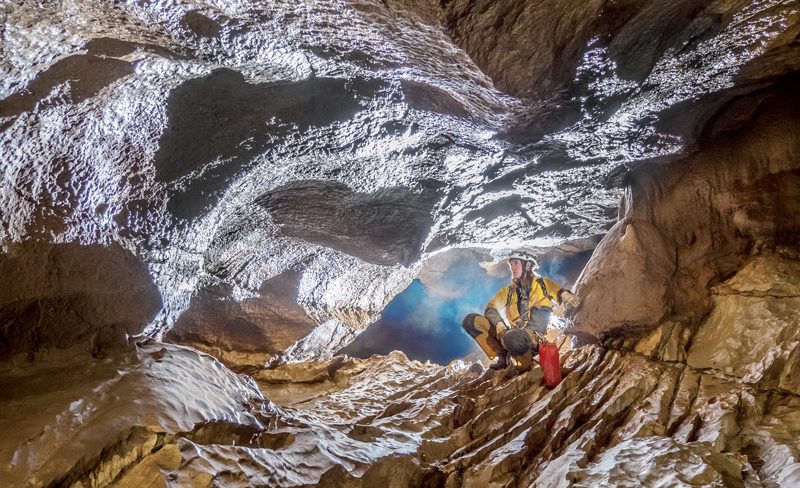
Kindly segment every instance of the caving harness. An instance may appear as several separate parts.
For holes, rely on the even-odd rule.
[[[517,286],[517,305],[520,317],[515,323],[510,325],[511,329],[525,329],[533,334],[537,337],[539,361],[540,366],[543,372],[543,381],[546,386],[551,389],[557,386],[561,381],[561,374],[558,347],[555,342],[550,342],[540,333],[534,329],[526,327],[531,311],[540,309],[528,306],[531,290],[523,287]],[[537,276],[536,282],[538,283],[542,291],[544,297],[549,299],[552,303],[557,301],[548,292],[545,283],[541,276]],[[510,306],[512,301],[514,288],[509,288],[506,306]],[[523,305],[528,309],[523,312],[522,309]]]

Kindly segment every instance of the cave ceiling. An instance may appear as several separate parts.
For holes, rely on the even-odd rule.
[[[151,334],[168,329],[192,300],[213,288],[241,301],[256,297],[266,281],[292,273],[300,304],[317,323],[333,321],[360,328],[414,277],[423,258],[450,247],[502,248],[522,242],[549,247],[606,233],[615,220],[622,190],[617,185],[630,169],[688,151],[709,131],[736,125],[757,108],[760,94],[780,76],[797,68],[798,4],[784,1],[559,2],[559,9],[537,10],[534,2],[319,1],[315,2],[98,2],[67,0],[54,2],[13,2],[5,5],[0,85],[0,141],[4,174],[0,180],[0,242],[6,251],[24,241],[118,245],[145,264],[162,300],[162,309],[148,327]],[[553,22],[556,12],[571,12],[564,23]]]

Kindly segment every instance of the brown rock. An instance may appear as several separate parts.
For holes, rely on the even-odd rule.
[[[165,337],[167,341],[190,345],[215,356],[232,368],[260,368],[274,355],[281,352],[306,335],[317,325],[297,302],[297,285],[299,273],[287,271],[261,284],[258,297],[238,301],[229,296],[231,291],[225,287],[208,288],[193,298],[188,310],[182,314]]]
[[[30,241],[25,243],[12,245],[7,254],[0,254],[0,320],[4,325],[0,340],[0,358],[5,359],[15,354],[26,353],[30,359],[53,348],[64,349],[79,344],[96,355],[104,355],[108,350],[125,344],[126,336],[140,333],[148,322],[152,320],[161,305],[160,296],[145,265],[129,252],[117,244],[109,245],[52,244]]]
[[[669,283],[675,268],[674,254],[658,230],[648,222],[622,220],[612,228],[596,250],[578,281],[575,291],[583,300],[572,319],[581,326],[580,330],[599,337],[605,331],[622,328],[626,330],[649,329],[658,324],[671,309]]]
[[[797,319],[797,312],[800,308],[800,262],[783,260],[774,255],[754,257],[732,278],[716,287],[713,310],[700,326],[689,351],[687,363],[696,368],[712,368],[740,378],[744,381],[767,388],[787,388],[797,394],[797,366],[796,359],[800,335]]]
[[[800,227],[793,216],[800,214],[800,167],[794,155],[800,148],[800,123],[795,115],[800,103],[792,81],[778,85],[756,113],[747,128],[721,133],[705,144],[703,151],[688,156],[682,161],[632,172],[622,219],[601,242],[575,287],[583,303],[573,315],[575,331],[599,337],[604,333],[646,332],[663,318],[684,324],[671,347],[671,357],[681,358],[680,350],[692,333],[692,329],[712,307],[709,287],[735,273],[752,252],[774,253],[784,248],[795,249],[800,241]],[[628,237],[628,224],[634,232]]]
[[[33,110],[37,103],[42,102],[56,86],[66,82],[69,86],[68,97],[72,103],[76,104],[94,96],[102,89],[111,84],[118,79],[133,73],[133,67],[130,62],[108,57],[100,57],[88,54],[68,56],[60,60],[48,69],[42,72],[22,90],[0,101],[0,117],[16,116],[24,112]]]
[[[489,75],[500,89],[517,96],[546,96],[562,86],[571,79],[594,21],[605,2],[597,0],[586,2],[563,0],[544,9],[542,4],[509,0],[490,2],[470,2],[466,0],[457,0],[444,3],[444,24],[454,42],[464,49],[481,69]]]

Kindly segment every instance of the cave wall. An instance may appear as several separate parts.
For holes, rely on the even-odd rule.
[[[608,332],[620,333],[646,330],[668,319],[698,321],[711,309],[710,287],[735,273],[752,254],[775,253],[796,259],[800,240],[800,131],[798,82],[795,78],[778,85],[760,105],[747,126],[718,134],[702,145],[699,151],[680,160],[664,164],[643,162],[630,171],[620,220],[601,243],[578,282],[576,289],[584,301],[574,315],[576,330],[599,337]]]
[[[622,1],[596,0],[589,1],[559,0],[555,2],[502,0],[494,1],[446,0],[439,2],[439,10],[435,15],[432,7],[421,1],[403,0],[399,3],[407,5],[428,19],[437,19],[458,46],[465,50],[481,69],[490,76],[497,87],[515,96],[530,98],[549,98],[558,92],[574,89],[575,73],[587,44],[606,47],[619,70],[619,76],[627,80],[644,80],[662,55],[675,46],[691,47],[718,34],[735,19],[735,13],[747,2],[716,0],[672,0],[668,2],[626,0]]]
[[[0,254],[0,321],[3,333],[0,337],[0,358],[9,359],[17,355],[33,359],[58,349],[82,348],[99,357],[126,343],[126,336],[140,333],[161,307],[160,296],[150,277],[147,267],[131,253],[118,245],[81,245],[77,243],[57,244],[34,241],[11,245],[7,253]]]
[[[229,299],[231,291],[223,285],[205,288],[194,297],[187,310],[181,315],[165,337],[167,341],[188,345],[213,355],[232,368],[256,368],[262,366],[275,355],[283,351],[313,330],[316,323],[297,302],[297,292],[299,273],[290,270],[264,282],[260,288],[258,295],[239,300]]]
[[[460,135],[482,133],[466,122],[440,137],[443,125],[423,125],[440,115],[481,117],[468,101],[488,96],[459,71],[461,91],[402,83],[403,92],[360,91],[359,101],[393,111],[390,101],[408,94],[403,116],[344,128],[350,137],[326,137],[341,126],[316,127],[300,153],[264,152],[227,140],[214,141],[237,158],[185,168],[166,187],[149,180],[156,148],[135,138],[158,140],[167,128],[169,95],[205,95],[215,83],[248,89],[233,107],[250,108],[257,125],[273,112],[250,105],[254,94],[313,96],[303,87],[364,88],[336,80],[275,84],[261,71],[253,81],[240,75],[265,59],[220,46],[263,42],[266,34],[251,28],[280,17],[268,11],[232,27],[220,12],[184,13],[152,9],[144,17],[170,34],[156,40],[193,56],[187,65],[171,65],[172,55],[141,48],[132,76],[124,63],[106,62],[108,73],[69,94],[54,91],[54,107],[17,97],[0,128],[2,143],[25,143],[8,174],[15,190],[3,194],[4,252],[0,259],[0,309],[5,355],[36,356],[56,347],[79,347],[96,356],[32,364],[3,377],[5,421],[17,426],[0,446],[0,472],[14,483],[142,485],[146,483],[345,486],[638,485],[681,476],[702,484],[797,486],[800,469],[798,410],[799,320],[797,80],[779,78],[797,69],[797,23],[790,23],[759,62],[743,66],[732,90],[709,87],[645,113],[676,133],[688,133],[686,154],[636,162],[635,154],[612,174],[626,185],[620,221],[603,240],[575,289],[584,302],[573,317],[578,331],[603,342],[563,354],[565,381],[553,391],[543,388],[539,368],[519,376],[455,364],[448,368],[409,362],[399,353],[362,362],[336,359],[259,371],[260,388],[299,403],[279,409],[263,398],[249,378],[234,375],[211,357],[181,346],[145,341],[106,361],[95,360],[151,320],[161,304],[151,279],[159,279],[160,291],[181,290],[187,309],[168,338],[235,360],[258,362],[308,331],[308,318],[323,325],[295,345],[296,357],[315,358],[349,340],[415,272],[383,265],[415,262],[427,225],[433,229],[421,248],[430,251],[466,242],[493,242],[518,233],[558,239],[604,230],[612,204],[573,196],[594,192],[614,161],[586,162],[559,146],[539,152]],[[606,47],[625,77],[641,80],[664,50],[688,51],[721,30],[746,2],[557,3],[552,13],[532,2],[441,2],[452,19],[447,28],[505,91],[529,96],[545,95],[570,80],[580,50],[569,40],[613,10]],[[367,66],[442,64],[451,72],[469,63],[460,53],[386,61],[360,44],[321,46],[308,42],[295,52],[318,76],[339,75],[352,64],[324,65],[331,59]],[[420,198],[389,220],[376,215],[376,236],[352,232],[362,206]],[[97,117],[91,93],[109,84],[142,103],[127,111],[112,103]],[[336,205],[314,205],[325,221],[315,221],[297,204],[325,193],[337,193]],[[53,148],[105,150],[110,157],[50,158]],[[197,139],[185,118],[170,126],[186,138],[163,146],[174,150]],[[342,19],[320,3],[302,5],[335,15],[286,15],[306,21]],[[197,108],[217,110],[221,121],[234,115],[225,98]],[[697,55],[701,71],[732,52],[724,42],[717,56]],[[340,31],[374,32],[312,24],[327,42]],[[122,240],[136,248],[77,243],[105,237]],[[430,18],[442,16],[439,5],[409,0]],[[378,3],[358,2],[358,9],[380,18],[387,14]],[[395,221],[409,234],[397,248],[390,237]],[[32,237],[72,240],[70,244],[13,241]],[[608,116],[621,99],[612,96],[598,107]],[[133,139],[107,137],[107,121]],[[246,138],[251,128],[233,124],[227,134]],[[256,145],[271,143],[260,125],[253,134]],[[636,89],[673,89],[652,79]],[[271,158],[289,178],[275,182]],[[122,184],[94,184],[94,172]],[[408,32],[398,16],[387,30]],[[201,138],[216,131],[211,122],[200,127]],[[516,51],[510,37],[537,52]],[[77,126],[85,133],[98,138],[70,137]],[[375,174],[375,161],[386,163],[387,173]],[[53,88],[45,76],[35,92]],[[160,171],[169,170],[170,158],[160,157]],[[623,147],[631,133],[611,139]],[[109,44],[125,57],[129,46]],[[679,64],[669,74],[681,75],[688,66]],[[67,46],[52,29],[53,45]],[[696,88],[678,75],[678,87]],[[71,112],[72,100],[89,112]],[[538,32],[525,22],[546,22]],[[297,318],[290,325],[272,314]],[[232,71],[214,72],[224,62]]]
[[[164,304],[146,332],[160,338],[189,310],[174,340],[214,344],[208,350],[272,354],[262,331],[282,327],[276,322],[263,323],[273,294],[256,298],[265,282],[291,270],[299,271],[298,290],[278,299],[297,298],[303,314],[324,327],[298,348],[308,357],[327,355],[325,340],[347,341],[373,321],[390,299],[410,282],[421,259],[443,249],[476,243],[499,247],[513,237],[562,243],[604,233],[614,221],[620,188],[601,184],[614,164],[691,147],[704,131],[726,130],[751,117],[761,98],[747,96],[797,68],[797,12],[778,1],[558,2],[375,0],[302,3],[286,1],[218,5],[127,2],[103,5],[79,0],[66,17],[61,3],[19,3],[7,10],[0,107],[0,144],[10,148],[0,189],[0,246],[38,239],[51,242],[120,243],[147,266]],[[636,264],[651,275],[640,285],[658,281],[657,307],[644,306],[635,320],[650,326],[675,307],[693,308],[668,295],[671,284],[659,279],[672,269],[666,252]],[[638,224],[615,232],[656,243],[662,238]],[[711,121],[732,98],[727,123]],[[214,316],[223,326],[215,331],[200,315]],[[286,337],[308,326],[303,317]],[[245,336],[258,343],[245,347]]]
[[[557,90],[565,88],[571,80],[598,13],[606,2],[601,0],[585,1],[561,0],[554,2],[521,2],[510,0],[472,2],[466,0],[442,1],[442,21],[454,42],[467,52],[480,68],[489,75],[500,89],[516,96],[529,97],[547,97]]]

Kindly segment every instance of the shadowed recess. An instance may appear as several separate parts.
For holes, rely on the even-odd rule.
[[[182,25],[194,34],[201,37],[212,38],[219,36],[221,29],[220,23],[209,18],[197,11],[192,10],[186,13],[181,21]]]
[[[146,266],[132,254],[117,244],[106,246],[99,245],[57,244],[31,241],[13,245],[9,253],[0,255],[0,360],[26,351],[30,357],[48,348],[66,348],[82,342],[97,356],[103,355],[105,350],[124,344],[126,334],[139,334],[161,306],[160,296],[148,273]]]
[[[427,189],[418,194],[407,188],[391,188],[372,193],[356,193],[342,183],[331,181],[300,181],[290,183],[258,198],[256,202],[268,210],[284,235],[332,248],[374,264],[389,265],[399,264],[408,265],[417,259],[421,245],[431,225],[431,214],[433,206],[438,198],[434,191]]]
[[[180,54],[168,48],[154,44],[133,42],[109,37],[97,37],[88,41],[85,46],[88,54],[101,58],[112,57],[121,57],[134,53],[137,49],[154,54],[169,60],[184,60],[193,58],[184,54]]]
[[[463,118],[469,117],[469,114],[460,103],[453,98],[450,94],[434,86],[408,80],[402,80],[401,84],[405,101],[412,107],[419,110],[430,111]]]
[[[171,91],[167,101],[168,124],[159,141],[159,150],[154,159],[157,181],[170,182],[190,175],[195,177],[170,200],[169,208],[177,218],[192,218],[200,214],[216,200],[215,195],[225,187],[229,179],[266,148],[291,134],[348,120],[361,111],[366,100],[375,98],[384,83],[377,80],[355,79],[312,78],[294,83],[274,83],[248,84],[241,73],[222,67],[203,77],[192,79]],[[201,169],[203,174],[192,174]]]

